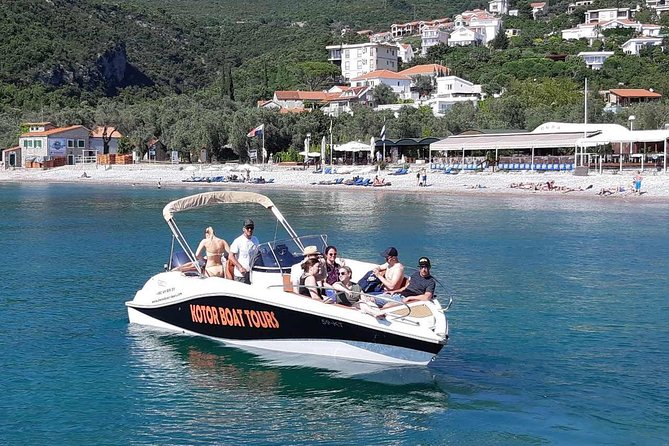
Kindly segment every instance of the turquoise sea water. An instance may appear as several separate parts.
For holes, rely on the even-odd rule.
[[[327,232],[342,254],[381,262],[379,253],[391,243],[399,249],[400,259],[409,265],[425,253],[432,258],[434,274],[446,281],[456,300],[450,314],[451,342],[429,368],[398,377],[387,371],[365,380],[306,365],[285,365],[204,339],[155,332],[128,325],[124,303],[167,259],[170,237],[160,211],[168,201],[200,190],[196,189],[149,189],[125,187],[4,184],[0,186],[0,249],[2,253],[0,373],[0,443],[13,444],[506,444],[665,444],[669,435],[669,387],[666,376],[669,353],[668,302],[669,208],[666,204],[529,197],[510,198],[387,193],[356,190],[299,192],[264,189],[300,234]],[[178,222],[197,241],[204,225],[212,224],[228,241],[238,234],[244,216],[254,215],[260,241],[274,237],[273,219],[261,209],[239,207],[225,214],[185,215]]]

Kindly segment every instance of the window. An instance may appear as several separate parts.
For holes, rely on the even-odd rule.
[[[28,147],[28,142],[27,140],[23,140],[23,147],[26,148]]]
[[[26,147],[28,148],[32,148],[33,146],[33,141],[31,140],[27,140],[26,143],[27,143]]]
[[[85,148],[85,140],[80,140],[82,139],[78,140],[77,141],[77,147],[80,148]]]
[[[350,62],[346,61],[348,62],[345,62],[345,69],[348,70],[350,69]]]
[[[35,140],[34,142],[35,148],[42,148],[42,141],[40,140]]]
[[[75,140],[69,139],[67,141],[67,147],[70,148],[74,148],[75,146]]]

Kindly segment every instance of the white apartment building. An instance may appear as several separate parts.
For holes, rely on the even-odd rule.
[[[502,20],[483,10],[477,9],[470,11],[466,11],[456,16],[454,23],[455,28],[449,40],[449,46],[461,45],[464,44],[460,41],[454,45],[451,45],[450,42],[453,38],[453,34],[460,28],[467,28],[482,38],[481,43],[487,44],[494,39],[502,25]],[[460,30],[459,32],[464,38],[465,33]]]
[[[359,87],[368,86],[372,89],[381,84],[386,85],[392,89],[395,94],[401,99],[411,99],[411,91],[410,89],[412,81],[411,77],[399,73],[386,70],[377,70],[351,79],[351,87]]]
[[[589,10],[585,12],[584,24],[610,22],[608,21],[619,19],[627,19],[629,20],[633,18],[633,14],[630,8],[602,8],[604,9]]]
[[[343,78],[351,79],[376,70],[398,71],[398,49],[395,45],[371,42],[362,44],[352,44],[332,45],[325,47],[329,52],[329,60],[334,63],[340,65]]]
[[[658,15],[660,15],[669,11],[669,0],[646,0],[646,4],[648,8],[655,10]]]
[[[423,105],[427,105],[431,107],[435,116],[442,116],[451,107],[456,103],[469,102],[477,103],[481,99],[482,91],[481,85],[474,84],[471,82],[456,76],[444,76],[436,78],[436,90],[429,99],[423,101]]]
[[[625,42],[621,47],[623,51],[627,54],[634,55],[638,55],[641,49],[648,47],[657,46],[661,46],[663,39],[660,37],[641,37],[637,38],[632,38]]]
[[[593,70],[597,70],[601,69],[605,61],[615,53],[612,51],[594,51],[590,52],[581,52],[577,55],[583,59],[587,67]]]
[[[509,9],[509,4],[508,0],[489,0],[489,6],[488,10],[491,14],[498,15],[503,15],[508,13]]]
[[[402,62],[406,64],[412,61],[414,57],[414,53],[413,48],[410,44],[406,43],[402,43],[398,42],[397,44],[398,50],[398,55]]]
[[[425,56],[427,54],[427,50],[431,47],[437,45],[441,43],[447,44],[449,37],[449,33],[444,30],[441,27],[435,26],[433,27],[424,27],[421,33],[421,55]]]
[[[481,45],[485,40],[485,36],[480,33],[469,28],[464,26],[457,26],[451,33],[447,44],[451,47],[458,46]]]
[[[602,31],[609,29],[622,28],[634,29],[638,33],[646,37],[658,37],[661,29],[660,25],[648,24],[643,24],[627,19],[616,19],[606,22],[584,24],[580,24],[575,28],[567,29],[561,31],[563,39],[567,40],[582,39],[587,39],[591,45],[594,40],[603,38]]]
[[[592,4],[595,0],[580,0],[569,4],[567,9],[567,13],[569,14],[573,14],[578,7],[588,6]]]

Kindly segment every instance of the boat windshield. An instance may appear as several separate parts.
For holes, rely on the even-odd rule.
[[[299,246],[296,240],[299,240],[302,246],[316,246],[318,250],[322,253],[327,245],[327,236],[323,235],[310,235],[300,237],[296,239],[275,240],[259,245],[258,252],[253,263],[253,268],[270,269],[276,269],[277,272],[289,272],[292,266],[303,261],[303,251]]]

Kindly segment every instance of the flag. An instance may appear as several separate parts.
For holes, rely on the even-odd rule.
[[[255,137],[263,134],[264,130],[264,124],[261,124],[253,129],[247,133],[247,137]]]
[[[381,131],[380,135],[380,139],[383,141],[385,141],[386,132],[386,128],[385,124],[384,124]]]

